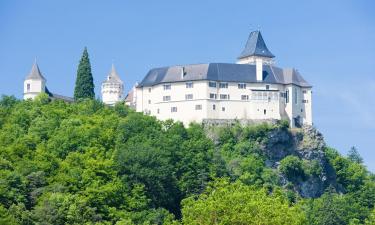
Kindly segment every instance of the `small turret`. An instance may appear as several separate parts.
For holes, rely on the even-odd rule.
[[[42,75],[36,61],[35,61],[30,72],[24,81],[24,99],[33,99],[38,95],[45,92],[46,88],[45,83],[46,85],[46,80]]]
[[[117,73],[115,68],[113,64],[112,63],[112,68],[105,81],[102,82],[101,90],[103,103],[107,104],[108,105],[115,105],[115,104],[123,99],[123,96],[124,86],[122,81]]]

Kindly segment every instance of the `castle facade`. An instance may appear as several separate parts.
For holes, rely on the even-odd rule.
[[[312,125],[312,87],[297,70],[280,68],[274,65],[274,56],[268,49],[259,31],[253,31],[250,35],[244,49],[238,58],[237,63],[213,63],[173,66],[151,69],[142,81],[136,87],[132,96],[136,110],[163,120],[170,119],[181,121],[186,125],[192,122],[231,120],[235,119],[259,121],[284,119],[289,121],[291,127],[299,127],[303,125]]]

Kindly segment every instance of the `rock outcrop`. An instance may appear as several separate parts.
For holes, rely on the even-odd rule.
[[[314,128],[310,126],[304,126],[303,128],[295,131],[291,131],[286,129],[275,129],[268,133],[267,142],[261,146],[267,157],[267,165],[275,169],[277,169],[280,165],[280,161],[288,155],[293,155],[308,163],[316,163],[320,168],[320,173],[316,174],[310,174],[303,179],[296,181],[289,181],[284,175],[280,174],[280,180],[283,186],[292,184],[295,191],[299,193],[303,197],[318,197],[323,194],[325,189],[329,186],[335,187],[337,191],[341,191],[337,184],[335,171],[329,163],[324,151],[326,145],[322,134]]]

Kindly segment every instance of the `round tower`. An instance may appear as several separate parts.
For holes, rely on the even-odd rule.
[[[28,99],[33,99],[38,95],[45,92],[46,86],[45,88],[46,80],[42,75],[36,62],[37,61],[35,61],[30,72],[24,81],[24,91],[23,95],[25,100]]]
[[[115,105],[115,104],[123,99],[123,95],[124,87],[123,83],[116,71],[114,66],[112,63],[112,68],[105,81],[102,82],[101,91],[103,104],[104,103],[108,105]]]

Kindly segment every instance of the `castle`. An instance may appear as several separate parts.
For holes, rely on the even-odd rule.
[[[223,121],[236,119],[241,120],[256,121],[279,120],[284,119],[289,121],[291,127],[299,127],[303,125],[312,125],[312,87],[301,75],[296,69],[284,69],[275,66],[274,56],[266,46],[260,31],[254,31],[250,33],[245,47],[237,59],[237,63],[211,63],[173,66],[151,69],[140,83],[135,85],[124,100],[123,95],[123,84],[114,67],[108,75],[106,80],[102,84],[102,99],[104,103],[111,105],[121,101],[140,112],[154,116],[161,120],[171,119],[183,122],[186,126],[191,122]],[[38,67],[35,63],[30,74],[25,80],[24,93],[24,98],[34,98],[39,92],[46,92],[53,98],[59,98],[63,97],[49,92],[45,85],[46,80],[41,74]]]
[[[26,101],[26,99],[33,99],[41,93],[45,93],[52,99],[59,99],[70,102],[72,102],[75,100],[73,98],[55,94],[49,91],[46,85],[46,80],[40,71],[38,65],[35,61],[30,72],[26,77],[24,81],[24,90],[23,97]],[[124,85],[117,72],[114,65],[112,63],[112,67],[110,72],[107,76],[106,80],[103,81],[101,87],[102,100],[105,104],[110,105],[114,105],[118,102],[123,101],[124,97],[123,96],[124,89]]]

